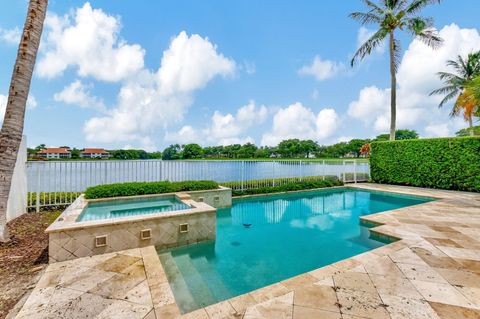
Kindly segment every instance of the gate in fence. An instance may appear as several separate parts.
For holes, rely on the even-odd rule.
[[[352,160],[339,161],[305,160],[274,160],[270,161],[254,160],[186,160],[176,161],[146,160],[122,161],[112,160],[94,161],[33,161],[27,163],[28,197],[28,207],[38,209],[43,206],[55,206],[71,204],[75,198],[88,187],[103,184],[130,182],[203,180],[213,180],[225,185],[234,189],[245,189],[279,185],[293,181],[300,181],[306,179],[338,179],[348,182],[367,181],[369,177],[369,163]]]

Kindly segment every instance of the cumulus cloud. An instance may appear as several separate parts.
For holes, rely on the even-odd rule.
[[[317,115],[310,109],[298,102],[285,108],[279,109],[274,116],[272,130],[263,135],[261,145],[277,145],[281,140],[294,138],[305,139],[321,140],[329,137],[334,133],[338,126],[339,122],[339,117],[334,109],[327,108],[322,109]]]
[[[85,77],[90,76],[98,80],[114,82],[119,81],[128,77],[142,69],[144,65],[144,51],[139,44],[129,44],[119,36],[121,25],[119,18],[106,14],[100,9],[93,9],[88,1],[82,7],[63,17],[48,12],[45,22],[45,40],[42,44],[40,57],[37,67],[37,72],[40,77],[51,78],[61,75],[68,67],[75,67],[79,76]]]
[[[445,64],[447,60],[454,59],[459,55],[465,56],[472,51],[480,50],[480,35],[476,29],[462,29],[453,23],[441,29],[439,33],[444,40],[444,45],[435,51],[418,40],[412,41],[402,59],[397,76],[398,83],[397,112],[397,128],[423,128],[422,135],[431,136],[444,136],[451,135],[462,125],[461,120],[450,121],[446,124],[450,110],[448,104],[442,109],[437,108],[442,96],[429,96],[430,91],[443,85],[438,78],[437,71],[448,70]],[[350,103],[348,110],[348,115],[353,118],[361,120],[368,127],[373,126],[377,132],[385,132],[389,130],[390,116],[390,88],[384,89],[373,86],[363,88],[360,92],[358,99]]]
[[[237,111],[236,116],[229,113],[224,115],[219,111],[215,111],[211,119],[211,126],[206,130],[207,137],[210,142],[216,143],[223,145],[238,143],[252,142],[254,140],[250,137],[242,137],[241,135],[246,133],[248,129],[254,125],[263,123],[267,117],[268,111],[264,105],[257,107],[254,101],[250,101],[247,105],[240,107]]]
[[[254,141],[252,137],[246,136],[249,129],[255,125],[262,124],[268,116],[268,108],[263,105],[257,107],[255,101],[251,101],[246,105],[240,107],[235,114],[228,113],[223,115],[220,111],[215,111],[208,126],[202,129],[196,129],[188,125],[184,126],[177,132],[172,133],[168,132],[165,137],[166,141],[179,143],[189,143],[193,142],[204,141],[210,144],[223,145],[253,143]]]
[[[225,76],[232,75],[235,69],[235,62],[226,58],[221,54],[217,52],[217,47],[210,42],[208,38],[203,38],[197,34],[189,36],[183,31],[173,39],[168,50],[164,52],[162,60],[161,67],[158,72],[158,80],[160,84],[160,88],[163,94],[173,94],[189,92],[203,88],[212,78],[218,75]]]
[[[156,128],[165,127],[180,121],[193,100],[193,93],[204,87],[216,76],[228,76],[234,73],[236,66],[234,61],[217,52],[217,47],[207,39],[195,34],[190,36],[183,32],[173,38],[168,49],[164,52],[159,69],[155,72],[143,70],[123,84],[118,96],[118,102],[116,107],[107,111],[107,115],[102,117],[95,117],[87,121],[84,128],[87,140],[103,142],[128,142],[137,141],[144,143],[146,137]]]
[[[21,30],[17,27],[16,27],[12,29],[6,29],[0,28],[0,40],[6,43],[6,44],[17,45],[19,44],[21,36]]]
[[[66,86],[65,86],[63,90],[55,94],[54,95],[54,100],[58,102],[63,102],[67,104],[77,105],[83,108],[93,108],[101,110],[105,108],[103,101],[95,96],[92,95],[90,91],[93,85],[87,85],[83,84],[80,80],[77,80]]]
[[[202,136],[202,132],[196,129],[189,125],[185,125],[177,132],[166,132],[165,136],[165,140],[169,142],[181,144],[196,143],[197,143],[201,140]]]
[[[314,59],[311,65],[304,66],[298,70],[298,74],[305,76],[313,76],[316,80],[320,81],[328,79],[333,77],[337,75],[346,68],[342,63],[329,60],[323,60],[317,54]]]

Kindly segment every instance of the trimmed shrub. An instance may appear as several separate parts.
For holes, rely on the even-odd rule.
[[[379,142],[373,142],[371,146],[371,153],[370,164],[372,180],[379,183],[395,184],[422,187],[480,192],[480,137],[462,137],[458,138],[448,138],[426,139]]]
[[[219,186],[215,181],[188,181],[176,182],[162,181],[160,182],[139,182],[121,183],[101,185],[90,187],[85,191],[85,198],[89,199],[93,199],[115,197],[131,196],[153,194],[169,193],[173,192],[188,191],[204,190],[217,189]]]
[[[323,176],[309,176],[299,177],[275,178],[247,180],[243,181],[244,182],[239,181],[235,181],[225,182],[221,183],[222,186],[230,188],[234,190],[242,188],[247,188],[252,189],[250,188],[268,187],[277,186],[305,181],[331,180],[338,180],[338,176],[334,175],[328,175],[323,178]]]
[[[337,186],[341,186],[344,184],[340,181],[336,180],[306,180],[308,181],[293,182],[277,186],[271,186],[255,188],[240,190],[232,190],[232,196],[239,196],[259,194],[277,193],[281,192],[294,191],[307,190],[311,189],[324,188]]]

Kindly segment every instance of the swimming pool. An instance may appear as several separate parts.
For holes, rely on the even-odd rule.
[[[165,212],[189,209],[191,207],[181,201],[174,196],[162,196],[160,197],[156,197],[136,199],[112,200],[96,202],[89,202],[88,204],[78,218],[77,221],[87,221],[111,219],[130,216],[154,214],[154,213]]]
[[[433,199],[345,188],[258,197],[235,200],[231,208],[217,210],[217,238],[213,241],[159,252],[159,256],[166,272],[177,303],[183,313],[191,311],[263,287],[384,245],[382,242],[372,239],[368,228],[360,226],[359,217],[375,213],[428,202]]]

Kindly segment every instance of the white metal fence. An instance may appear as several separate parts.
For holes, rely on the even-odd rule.
[[[346,182],[365,181],[369,179],[369,163],[352,160],[339,161],[303,160],[277,160],[273,161],[251,160],[207,160],[177,161],[147,160],[123,161],[102,161],[36,161],[27,163],[28,194],[28,207],[38,209],[42,206],[56,206],[70,204],[80,192],[91,186],[123,182],[174,181],[197,180],[213,180],[236,189],[256,188],[265,186],[278,185],[293,181],[300,181],[304,179],[326,179],[337,178]]]

